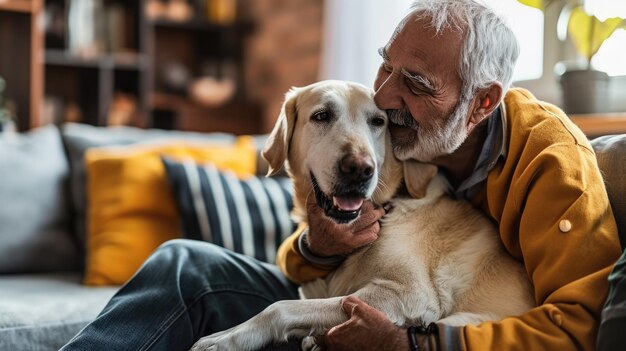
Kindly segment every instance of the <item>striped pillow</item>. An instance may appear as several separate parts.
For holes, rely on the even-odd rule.
[[[295,230],[296,224],[290,219],[290,212],[293,206],[291,181],[285,177],[269,178],[249,177],[239,180],[232,172],[219,170],[211,164],[197,164],[191,160],[180,162],[165,158],[163,160],[177,202],[185,238],[208,241],[239,253],[254,257],[262,261],[274,263],[277,249],[281,242]]]

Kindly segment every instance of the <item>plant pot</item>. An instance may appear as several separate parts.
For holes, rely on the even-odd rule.
[[[610,111],[610,95],[609,87],[610,79],[607,73],[601,71],[591,70],[568,70],[563,73],[560,78],[563,100],[563,108],[566,113],[571,114],[602,113]]]

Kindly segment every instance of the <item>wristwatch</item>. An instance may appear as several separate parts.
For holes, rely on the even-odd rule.
[[[430,351],[432,344],[436,347],[437,343],[436,340],[436,336],[438,331],[436,323],[432,323],[427,326],[422,325],[418,326],[412,325],[407,328],[407,334],[409,345],[411,351]]]

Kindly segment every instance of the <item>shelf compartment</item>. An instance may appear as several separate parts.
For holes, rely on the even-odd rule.
[[[146,55],[134,53],[123,53],[105,54],[94,57],[82,57],[72,54],[68,51],[52,49],[45,50],[45,63],[49,65],[73,67],[98,68],[135,70],[142,70],[148,67],[148,60]]]
[[[208,106],[195,102],[190,98],[184,95],[165,92],[155,92],[150,94],[149,105],[152,110],[159,110],[178,111],[187,109],[200,110],[217,110],[243,104],[243,105],[250,104],[250,102],[245,100],[233,99],[222,104],[214,106]]]
[[[180,22],[163,19],[149,21],[155,28],[164,28],[180,30],[197,31],[216,31],[214,32],[233,30],[240,31],[245,33],[253,29],[252,23],[248,21],[236,22],[229,24],[217,24],[202,20],[193,20]]]

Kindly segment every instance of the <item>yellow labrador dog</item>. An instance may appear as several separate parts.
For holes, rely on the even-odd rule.
[[[394,209],[382,219],[379,239],[349,256],[340,267],[326,278],[303,284],[300,289],[302,300],[278,301],[242,325],[200,339],[192,350],[256,350],[267,344],[288,338],[323,334],[332,327],[347,320],[339,302],[345,295],[354,295],[383,312],[398,326],[426,324],[439,321],[452,325],[474,324],[520,314],[534,306],[531,286],[522,265],[504,252],[494,225],[467,203],[453,200],[446,195],[447,182],[438,175],[435,167],[416,163],[403,166],[392,155],[387,115],[374,104],[372,90],[358,84],[338,81],[324,81],[302,88],[294,88],[287,94],[282,112],[265,146],[264,155],[270,165],[270,174],[277,172],[284,164],[293,181],[295,192],[294,217],[306,221],[305,198],[315,193],[317,203],[328,215],[340,223],[356,219],[363,201],[369,199],[380,204],[392,201]],[[412,194],[421,198],[392,198],[401,184],[404,172],[411,176],[407,186]],[[317,348],[307,337],[302,345],[306,349]]]

